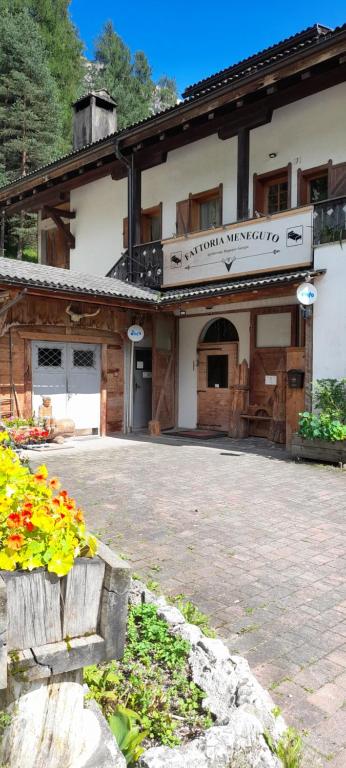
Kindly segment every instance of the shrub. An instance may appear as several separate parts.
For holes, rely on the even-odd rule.
[[[318,415],[308,412],[299,413],[299,419],[298,434],[307,439],[314,439],[332,442],[346,439],[346,426],[332,416],[326,413],[322,413]]]
[[[317,380],[313,386],[313,395],[314,405],[317,409],[344,424],[346,423],[346,378],[340,379],[325,379]]]
[[[8,437],[5,433],[0,433],[0,569],[11,571],[18,569],[30,571],[39,567],[44,567],[62,577],[72,568],[75,558],[79,556],[94,556],[96,549],[96,540],[86,532],[83,513],[65,490],[61,490],[59,481],[55,478],[49,479],[47,468],[41,465],[33,475],[28,467],[23,465],[17,455],[7,443]]]

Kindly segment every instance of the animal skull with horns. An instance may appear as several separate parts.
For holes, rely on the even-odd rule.
[[[91,313],[80,313],[74,312],[71,308],[71,304],[66,308],[66,312],[70,317],[72,321],[72,322],[77,323],[83,318],[90,317],[94,317],[98,315],[100,311],[99,307],[95,312]]]

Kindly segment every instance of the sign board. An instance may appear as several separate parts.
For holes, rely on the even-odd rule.
[[[300,211],[288,212],[269,217],[265,217],[234,225],[228,225],[217,229],[163,241],[164,279],[162,283],[166,286],[170,286],[220,278],[230,278],[234,276],[309,265],[312,261],[312,208],[305,208]]]
[[[298,286],[296,294],[299,302],[305,306],[312,305],[316,301],[318,293],[316,287],[310,283],[306,282]]]
[[[265,385],[276,386],[277,384],[277,376],[275,375],[265,375]]]
[[[138,325],[133,325],[128,328],[127,333],[129,339],[133,342],[139,342],[143,340],[144,336],[144,331],[142,327]]]

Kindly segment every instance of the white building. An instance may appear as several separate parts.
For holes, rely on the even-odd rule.
[[[184,100],[175,107],[117,133],[114,102],[105,91],[89,94],[75,105],[75,149],[70,155],[0,190],[0,202],[8,213],[24,210],[38,211],[41,287],[48,266],[60,267],[91,276],[125,280],[124,297],[130,297],[132,283],[142,288],[148,297],[147,309],[132,307],[127,319],[143,324],[146,335],[135,353],[133,382],[128,367],[128,343],[122,340],[124,360],[124,425],[143,428],[150,419],[158,419],[163,427],[200,428],[226,431],[235,436],[262,435],[283,443],[297,426],[297,413],[310,405],[312,379],[346,376],[346,311],[343,293],[346,280],[346,25],[334,30],[317,25],[186,89]],[[319,293],[311,315],[303,313],[296,296],[297,287],[308,279]],[[3,267],[0,273],[8,286],[11,278]],[[35,393],[35,381],[31,377],[30,390]],[[61,299],[66,288],[59,282]],[[29,274],[21,282],[29,286]]]

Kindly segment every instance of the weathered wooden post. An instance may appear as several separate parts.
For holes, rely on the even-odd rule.
[[[0,763],[11,768],[104,768],[126,765],[112,738],[107,745],[104,722],[96,707],[85,705],[82,681],[82,668],[87,665],[121,657],[124,649],[130,576],[129,566],[104,545],[99,543],[97,555],[92,558],[77,558],[72,569],[62,578],[41,568],[33,571],[0,571],[0,707],[11,715],[11,722],[5,732],[0,748]]]

